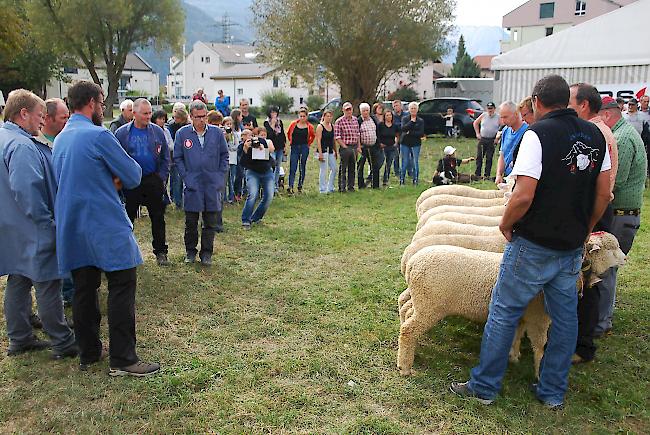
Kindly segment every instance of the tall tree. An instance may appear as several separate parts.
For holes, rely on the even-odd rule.
[[[356,102],[374,100],[382,80],[389,74],[412,65],[417,65],[439,57],[446,49],[445,37],[450,29],[454,0],[310,0],[255,0],[253,7],[259,47],[268,62],[299,74],[313,70],[313,65],[320,65],[339,84],[343,98]]]
[[[456,57],[456,61],[452,67],[449,77],[468,78],[476,78],[480,77],[481,70],[479,65],[474,61],[466,51],[464,39],[462,34],[459,39],[457,56]]]
[[[112,0],[107,2],[102,0],[29,0],[28,15],[41,39],[48,42],[54,51],[74,56],[82,66],[88,70],[94,82],[101,85],[101,79],[98,70],[105,69],[108,88],[106,116],[112,116],[112,107],[117,98],[119,83],[128,53],[139,47],[152,46],[158,50],[169,48],[176,50],[180,47],[184,27],[183,10],[179,0]]]

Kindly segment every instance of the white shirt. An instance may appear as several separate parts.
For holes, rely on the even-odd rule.
[[[527,130],[523,135],[516,161],[513,169],[510,175],[512,176],[521,175],[530,177],[539,180],[541,176],[542,168],[542,147],[539,138],[535,132],[531,130]],[[611,169],[611,160],[608,148],[605,145],[605,154],[600,173]],[[585,169],[588,165],[581,168]],[[585,155],[581,154],[577,157]],[[580,163],[578,166],[582,166]]]
[[[624,119],[630,123],[637,131],[640,135],[642,133],[643,127],[644,122],[650,123],[650,116],[648,113],[638,110],[634,113],[625,112],[623,115]]]

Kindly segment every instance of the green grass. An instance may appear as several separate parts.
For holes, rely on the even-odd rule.
[[[533,380],[532,354],[526,340],[521,363],[509,367],[501,396],[491,408],[460,399],[447,392],[450,381],[467,379],[470,368],[477,363],[482,327],[459,318],[449,318],[436,325],[419,343],[412,377],[401,377],[395,367],[398,330],[397,296],[406,287],[399,271],[399,259],[416,226],[415,200],[431,178],[436,161],[448,141],[434,137],[423,146],[421,186],[318,196],[316,161],[309,158],[307,194],[292,198],[281,196],[275,199],[263,223],[247,233],[240,228],[241,206],[228,206],[223,214],[227,232],[216,237],[214,266],[209,270],[183,264],[183,214],[171,209],[167,215],[171,268],[157,268],[151,251],[148,221],[137,221],[136,230],[146,261],[140,269],[137,299],[138,353],[143,358],[162,362],[162,374],[141,380],[108,378],[106,363],[89,372],[79,372],[75,361],[50,362],[46,351],[14,358],[0,357],[0,432],[37,433],[255,433],[272,432],[384,434],[413,433],[646,433],[650,432],[648,326],[650,322],[648,255],[648,206],[627,267],[622,268],[614,335],[600,340],[597,361],[571,370],[567,407],[561,412],[549,412],[534,400],[527,387]],[[463,158],[473,153],[474,141],[455,141]],[[2,321],[0,348],[8,346]],[[474,171],[470,163],[462,172]]]

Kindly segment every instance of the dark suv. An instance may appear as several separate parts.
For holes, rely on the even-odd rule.
[[[418,114],[424,121],[425,134],[445,133],[445,121],[444,116],[450,106],[454,111],[454,119],[453,124],[455,136],[459,136],[463,135],[469,138],[475,138],[475,132],[472,124],[474,120],[483,113],[483,107],[476,101],[468,98],[452,97],[444,97],[425,100],[419,103],[419,110]]]

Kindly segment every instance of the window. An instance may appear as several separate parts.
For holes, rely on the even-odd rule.
[[[253,106],[253,98],[249,98],[249,105],[252,106]]]
[[[298,80],[296,76],[292,76],[290,80],[290,87],[293,88],[297,88],[298,84]]]
[[[304,99],[305,98],[301,97],[300,98],[299,104],[302,105],[304,103]]]
[[[237,95],[243,95],[243,88],[238,88],[237,91]]]
[[[277,88],[279,85],[279,80],[277,76],[274,76],[273,79],[273,88]]]
[[[553,27],[548,27],[544,30],[546,30],[546,36],[549,36],[553,34]]]
[[[204,57],[201,57],[201,62],[204,62]]]
[[[205,63],[210,63],[210,57],[205,57]]]
[[[518,41],[518,30],[513,30],[512,34],[513,36],[513,41]]]
[[[434,101],[423,101],[419,106],[419,112],[424,113],[433,113],[434,109]]]
[[[554,16],[554,2],[549,2],[551,3],[544,3],[540,4],[540,19],[551,18],[555,17]]]
[[[201,78],[204,78],[204,74],[202,71],[201,76]]]
[[[77,74],[78,72],[78,68],[66,67],[64,67],[63,72],[66,74]]]
[[[576,1],[575,15],[578,16],[582,16],[586,15],[586,1]]]

